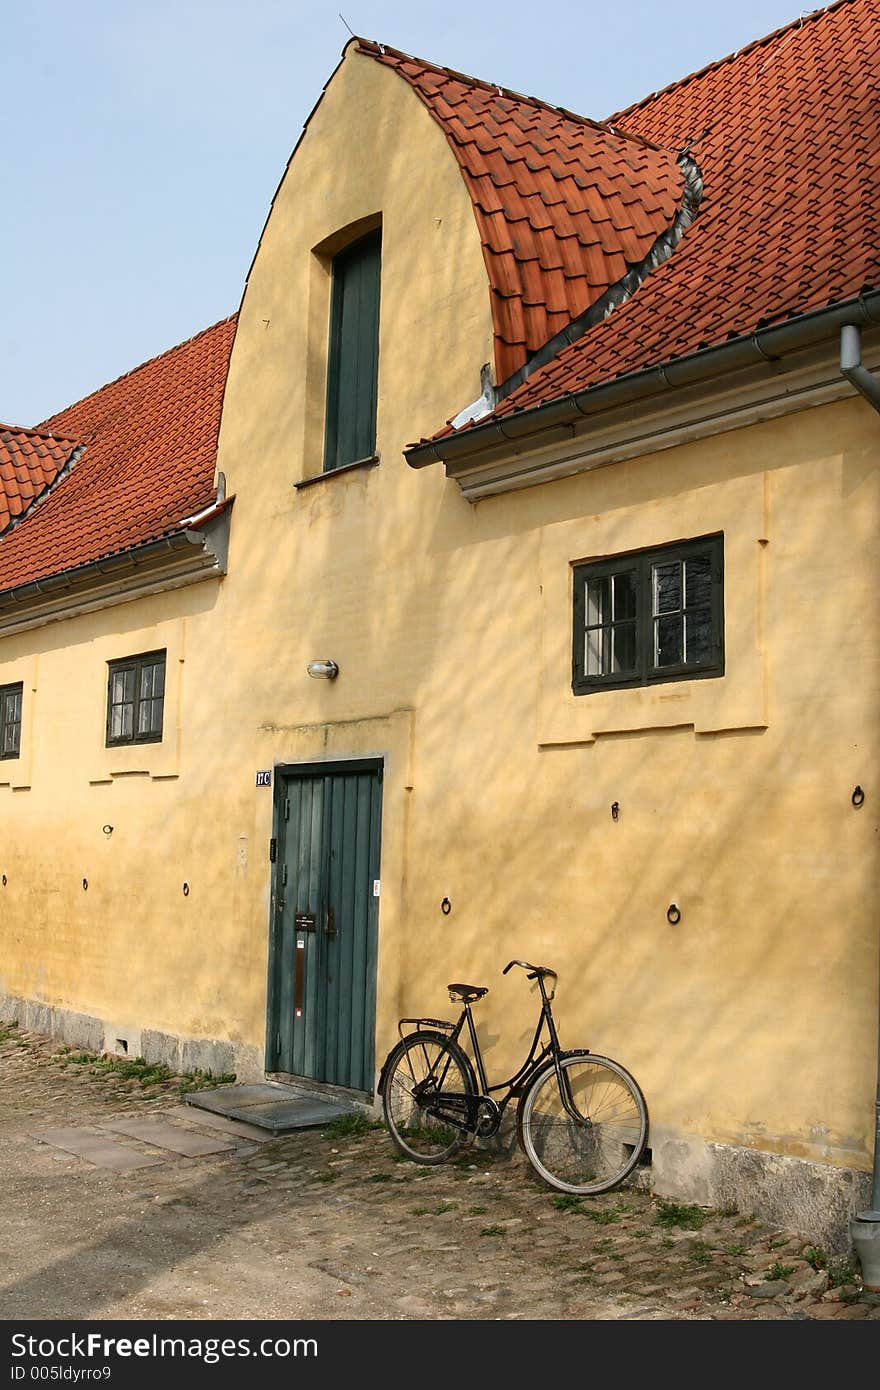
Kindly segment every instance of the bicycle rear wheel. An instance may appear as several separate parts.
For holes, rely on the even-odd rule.
[[[468,1124],[470,1117],[469,1099],[476,1094],[470,1063],[458,1045],[439,1033],[417,1032],[406,1037],[389,1055],[382,1086],[382,1098],[384,1118],[394,1144],[403,1155],[421,1164],[438,1164],[451,1157],[468,1135],[468,1130],[456,1126]]]
[[[574,1115],[564,1105],[555,1066],[552,1062],[539,1072],[520,1103],[517,1117],[520,1141],[533,1168],[549,1185],[561,1191],[582,1194],[600,1193],[619,1185],[635,1169],[646,1143],[648,1122],[646,1105],[638,1084],[624,1068],[612,1060],[587,1053],[576,1053],[560,1058],[563,1085],[567,1087]]]

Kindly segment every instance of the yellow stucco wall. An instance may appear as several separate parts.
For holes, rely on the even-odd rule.
[[[445,980],[471,978],[492,988],[479,1010],[491,1068],[500,1070],[524,1046],[536,1003],[520,975],[499,975],[509,957],[539,959],[560,971],[557,1013],[564,1042],[617,1056],[641,1081],[657,1130],[864,1168],[869,1165],[877,1013],[877,822],[871,793],[877,756],[879,484],[875,418],[858,398],[473,505],[438,467],[413,473],[400,450],[479,395],[479,369],[493,354],[488,290],[471,205],[443,134],[393,71],[349,52],[316,112],[276,197],[245,295],[227,388],[218,461],[235,496],[228,577],[1,641],[0,682],[22,678],[33,691],[26,786],[0,785],[3,872],[0,989],[144,1027],[264,1044],[272,794],[254,787],[254,769],[321,758],[385,755],[376,1061],[392,1042],[399,1013],[446,1013]],[[577,698],[570,693],[571,563],[719,530],[725,534],[726,676]],[[380,214],[383,225],[377,466],[294,488],[320,470],[329,279],[314,251],[341,229]],[[176,683],[171,741],[150,766],[115,766],[101,747],[106,660],[167,644]],[[341,666],[335,683],[308,680],[306,662],[329,655]],[[857,782],[869,793],[860,812],[849,801]],[[665,917],[672,901],[683,913],[676,928]]]

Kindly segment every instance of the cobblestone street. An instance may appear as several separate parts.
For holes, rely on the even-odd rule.
[[[145,1084],[112,1068],[101,1070],[54,1042],[0,1024],[0,1174],[4,1195],[0,1248],[0,1318],[582,1319],[880,1319],[880,1296],[861,1293],[852,1270],[813,1247],[808,1235],[768,1230],[745,1214],[675,1206],[632,1187],[584,1201],[555,1195],[535,1180],[525,1163],[468,1150],[453,1164],[431,1169],[397,1160],[385,1132],[355,1120],[256,1143],[247,1127],[220,1128],[210,1115],[181,1106],[181,1079]],[[121,1172],[102,1167],[52,1142],[73,1129],[110,1142],[113,1131],[144,1164]],[[161,1115],[197,1154],[185,1157],[138,1139],[134,1131],[162,1133],[130,1122]]]

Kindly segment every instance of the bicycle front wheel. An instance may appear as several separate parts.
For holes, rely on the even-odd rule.
[[[470,1119],[470,1099],[476,1092],[469,1061],[458,1045],[439,1033],[417,1032],[406,1037],[390,1054],[383,1081],[382,1096],[384,1118],[394,1144],[403,1155],[421,1164],[438,1164],[451,1157],[468,1135],[467,1126]]]
[[[646,1105],[638,1084],[626,1070],[613,1060],[580,1052],[560,1058],[562,1086],[552,1061],[538,1073],[518,1107],[519,1139],[532,1166],[549,1185],[561,1191],[580,1194],[602,1193],[620,1184],[635,1169],[646,1143],[648,1122]]]

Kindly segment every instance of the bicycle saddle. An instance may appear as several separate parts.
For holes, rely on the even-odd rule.
[[[458,983],[452,983],[447,986],[451,998],[458,998],[463,1002],[468,1003],[473,1002],[485,996],[488,992],[488,988]]]

